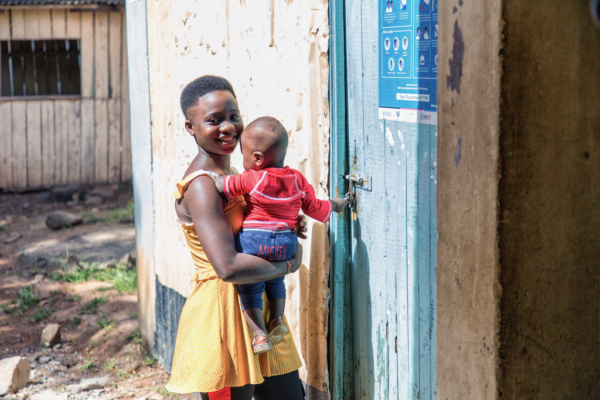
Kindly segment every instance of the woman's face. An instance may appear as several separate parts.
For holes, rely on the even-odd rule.
[[[188,109],[189,120],[186,120],[185,125],[187,131],[195,138],[198,145],[207,152],[212,154],[227,155],[232,153],[235,149],[239,141],[240,136],[244,128],[237,101],[229,91],[216,91],[205,95],[199,99],[195,106]]]

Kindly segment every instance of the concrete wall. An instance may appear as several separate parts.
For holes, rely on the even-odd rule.
[[[460,0],[440,3],[440,41],[438,171],[438,399],[590,399],[600,397],[599,318],[600,214],[596,211],[599,201],[600,112],[600,29],[592,25],[588,1],[567,2],[553,1],[541,4],[504,0],[487,0],[475,3]]]
[[[507,399],[600,399],[600,295],[599,278],[600,256],[600,55],[600,27],[596,27],[590,17],[588,1],[545,1],[543,7],[530,2],[504,1],[505,37],[502,88],[501,158],[499,242],[502,286],[501,365],[500,391]]]
[[[438,76],[438,213],[437,315],[438,395],[439,400],[488,399],[495,398],[497,391],[495,378],[498,360],[498,307],[500,292],[498,284],[498,256],[496,244],[499,137],[500,91],[501,1],[497,0],[467,2],[457,1],[439,2],[439,56],[440,64]]]

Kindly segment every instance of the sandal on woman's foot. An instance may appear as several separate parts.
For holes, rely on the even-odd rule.
[[[283,321],[283,318],[277,317],[270,321],[269,325],[272,327],[269,331],[269,338],[273,345],[276,345],[283,341],[284,337],[289,334],[289,329],[285,324],[274,326],[273,325],[275,321],[279,320]]]
[[[269,337],[264,333],[259,333],[259,334],[255,336],[252,342],[253,349],[253,353],[256,354],[260,354],[274,350],[273,349],[273,345]],[[255,342],[258,337],[264,337],[268,340],[265,343],[255,344]]]

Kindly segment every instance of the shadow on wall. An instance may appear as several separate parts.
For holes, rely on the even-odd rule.
[[[162,284],[156,275],[156,310],[161,310],[156,315],[156,331],[154,339],[154,354],[158,359],[160,364],[171,374],[173,358],[178,327],[180,317],[186,298],[174,290]]]
[[[354,359],[354,376],[355,398],[360,399],[373,399],[375,382],[372,328],[372,311],[370,276],[370,267],[367,246],[362,237],[360,219],[353,221],[355,236],[354,250],[352,261],[352,312]],[[378,343],[382,340],[385,348],[385,332],[382,332],[383,339],[379,338]],[[383,356],[386,352],[380,351],[378,356]]]

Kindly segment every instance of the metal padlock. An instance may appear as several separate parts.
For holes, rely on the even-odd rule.
[[[348,205],[350,209],[354,211],[356,207],[357,199],[357,195],[351,191],[353,190],[351,188],[350,191],[345,195],[344,200],[348,201]]]

